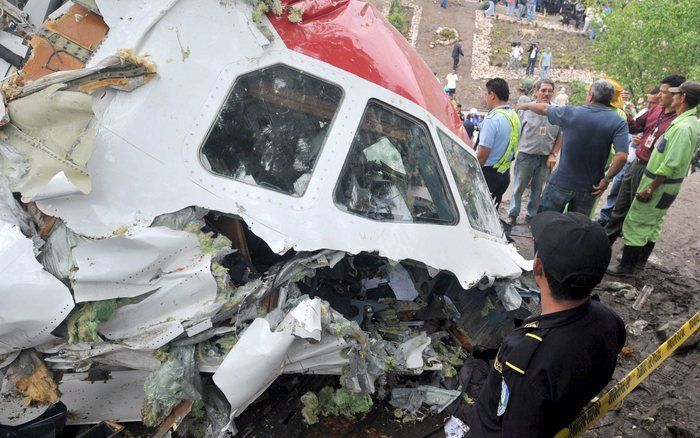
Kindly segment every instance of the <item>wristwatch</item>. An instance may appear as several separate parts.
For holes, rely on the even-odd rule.
[[[553,158],[558,158],[558,153],[556,153],[553,152],[549,154],[553,156],[555,157]]]

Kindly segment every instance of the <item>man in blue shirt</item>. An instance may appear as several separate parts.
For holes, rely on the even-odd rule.
[[[622,168],[626,162],[628,149],[628,125],[610,104],[614,94],[614,86],[606,81],[600,80],[592,83],[584,106],[551,106],[545,103],[529,103],[518,105],[518,110],[529,110],[542,115],[547,115],[549,122],[562,128],[563,140],[560,161],[542,195],[539,211],[554,211],[563,212],[568,204],[568,211],[577,212],[589,215],[596,198],[606,190],[608,184]],[[611,144],[614,145],[615,155],[607,174],[605,174],[605,167],[609,157]]]
[[[547,48],[543,53],[540,60],[540,79],[548,79],[551,66],[552,56],[551,50],[548,46]]]
[[[520,122],[516,113],[508,107],[509,89],[507,82],[500,78],[493,78],[486,83],[486,101],[489,112],[485,118],[480,133],[477,148],[477,157],[481,166],[489,189],[497,208],[501,204],[502,197],[509,185],[510,181],[509,168],[516,151],[520,130]]]

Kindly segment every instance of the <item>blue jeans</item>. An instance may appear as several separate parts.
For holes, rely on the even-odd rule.
[[[550,182],[543,191],[540,206],[538,212],[549,211],[555,211],[563,213],[568,206],[568,211],[581,213],[588,216],[594,205],[596,197],[592,195],[591,190],[582,192],[564,189]]]
[[[489,0],[489,6],[487,10],[486,11],[486,15],[491,16],[493,16],[495,13],[495,4],[493,0]]]
[[[440,7],[441,6],[443,8],[447,8],[447,0],[442,0],[441,3]]]
[[[545,66],[544,65],[541,67],[540,74],[540,79],[547,78],[549,78],[549,73],[550,67],[549,65]]]
[[[507,6],[507,15],[510,16],[515,16],[515,3],[508,3]]]
[[[527,7],[526,16],[527,20],[531,22],[535,21],[535,4],[528,4]]]
[[[628,162],[618,174],[613,180],[611,188],[607,198],[606,205],[601,209],[599,219],[600,219],[606,222],[610,221],[611,214],[615,206],[617,197],[619,193],[622,184],[622,180],[625,174],[631,163]]]
[[[508,215],[517,218],[520,212],[522,195],[531,180],[530,195],[527,206],[526,218],[530,219],[536,215],[539,207],[542,190],[548,178],[549,174],[546,163],[548,156],[544,155],[536,155],[519,152],[516,157],[514,167],[514,181],[513,192],[509,211]]]

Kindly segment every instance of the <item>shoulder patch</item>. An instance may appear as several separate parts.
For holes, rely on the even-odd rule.
[[[509,389],[504,379],[502,377],[501,388],[501,393],[499,399],[499,403],[497,409],[497,416],[501,416],[505,413],[509,397]]]

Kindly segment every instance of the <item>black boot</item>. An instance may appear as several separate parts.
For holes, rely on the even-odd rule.
[[[634,269],[643,247],[637,247],[624,245],[622,256],[620,263],[616,266],[609,266],[606,272],[611,275],[618,276],[630,276],[634,273]]]
[[[641,269],[644,268],[655,246],[655,242],[649,242],[643,247],[642,247],[640,255],[636,266]]]

